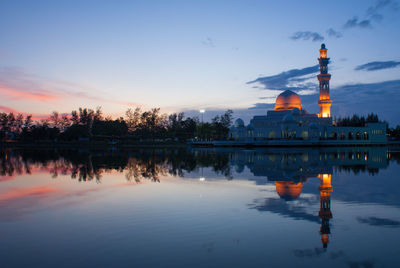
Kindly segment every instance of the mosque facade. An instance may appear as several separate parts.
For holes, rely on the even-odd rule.
[[[386,135],[386,123],[368,123],[362,127],[348,127],[336,126],[332,119],[331,110],[330,88],[329,84],[331,76],[328,72],[329,59],[327,56],[327,50],[325,44],[321,44],[319,60],[320,72],[317,76],[319,83],[319,98],[318,103],[320,112],[317,114],[308,113],[302,106],[301,99],[299,95],[290,90],[286,90],[279,95],[276,100],[274,110],[269,110],[266,115],[254,116],[246,127],[243,120],[238,118],[230,129],[229,136],[232,143],[231,145],[244,143],[258,145],[279,143],[300,144],[306,144],[308,143],[325,145],[334,144],[386,144],[387,140]],[[221,143],[215,145],[225,145]]]

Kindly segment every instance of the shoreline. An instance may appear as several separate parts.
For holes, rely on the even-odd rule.
[[[124,143],[110,144],[106,142],[89,142],[85,141],[79,142],[48,142],[43,141],[39,142],[0,142],[0,148],[46,148],[79,149],[111,149],[134,148],[185,148],[189,146],[185,143],[173,142],[168,142],[130,143]]]
[[[303,141],[289,140],[272,140],[268,141],[207,141],[189,142],[188,144],[194,147],[230,147],[247,148],[270,147],[359,147],[382,146],[400,146],[400,141],[374,142],[366,142],[362,140],[355,140],[350,142],[347,140],[340,141],[318,140]]]
[[[330,143],[310,142],[306,143],[302,142],[273,142],[275,143],[267,142],[261,142],[255,143],[220,141],[196,142],[148,142],[126,143],[123,142],[115,144],[110,144],[106,142],[90,141],[64,142],[59,142],[42,141],[38,142],[0,142],[0,149],[9,148],[29,148],[33,149],[40,148],[82,149],[123,149],[146,148],[227,148],[286,148],[291,147],[295,148],[320,147],[396,147],[400,147],[400,141],[389,141],[386,143]]]

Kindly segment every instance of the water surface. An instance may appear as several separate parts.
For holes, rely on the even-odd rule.
[[[182,149],[82,151],[64,150],[4,150],[0,152],[0,253],[1,267],[311,267],[396,267],[400,260],[400,176],[400,154],[385,147],[309,149],[305,148],[279,149]]]

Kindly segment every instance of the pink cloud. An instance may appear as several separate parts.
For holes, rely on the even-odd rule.
[[[0,105],[0,111],[8,113],[18,113],[18,111],[10,107]]]
[[[7,87],[0,86],[0,93],[14,99],[30,100],[37,101],[41,101],[48,102],[59,99],[59,96],[51,95],[44,92],[32,92],[22,91],[10,88],[5,88]]]
[[[100,97],[101,96],[105,96],[105,93],[93,88],[84,85],[71,82],[45,78],[36,75],[30,74],[19,68],[14,68],[4,67],[0,69],[0,93],[10,98],[21,100],[27,100],[43,102],[54,102],[62,99],[71,98],[92,100],[99,101],[99,106],[103,102],[117,104],[127,106],[141,106],[135,103],[119,100],[114,98]],[[86,93],[91,91],[91,94]]]

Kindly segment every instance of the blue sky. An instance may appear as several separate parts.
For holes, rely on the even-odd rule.
[[[180,1],[3,1],[0,6],[0,110],[47,114],[55,110],[64,113],[81,106],[94,108],[101,105],[106,114],[122,115],[127,108],[140,106],[144,109],[160,106],[165,113],[184,111],[189,115],[198,115],[198,109],[206,109],[205,120],[228,108],[234,109],[236,117],[243,117],[246,121],[255,114],[265,114],[281,91],[288,87],[300,93],[305,108],[311,112],[318,112],[316,77],[308,68],[316,65],[321,43],[325,43],[330,57],[332,111],[334,116],[350,115],[354,113],[363,114],[373,111],[392,124],[400,124],[398,103],[400,99],[400,54],[397,47],[400,42],[400,4],[394,1]],[[275,84],[250,81],[269,81],[274,77],[280,81]]]

